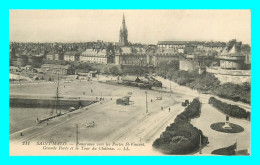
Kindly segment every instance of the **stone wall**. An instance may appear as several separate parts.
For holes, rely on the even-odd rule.
[[[199,63],[195,61],[191,60],[180,60],[179,63],[179,70],[189,71],[190,72],[195,70],[199,68]]]
[[[245,82],[247,82],[251,83],[251,70],[228,70],[217,68],[206,68],[206,70],[209,74],[210,73],[214,74],[215,77],[219,79],[222,84],[230,82],[236,84],[241,84]]]
[[[232,61],[224,60],[220,60],[220,67],[223,69],[231,69],[240,70],[244,68],[244,62],[242,61]]]

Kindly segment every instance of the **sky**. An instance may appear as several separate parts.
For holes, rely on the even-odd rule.
[[[10,41],[21,42],[82,42],[102,40],[106,42],[119,42],[119,31],[122,24],[122,16],[125,15],[126,24],[128,31],[128,40],[133,43],[155,44],[159,41],[220,41],[227,42],[232,39],[236,39],[246,44],[251,44],[251,10],[10,10]]]

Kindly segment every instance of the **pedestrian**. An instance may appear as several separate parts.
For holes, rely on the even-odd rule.
[[[169,108],[169,113],[170,111],[170,106]]]
[[[163,107],[161,105],[161,110],[163,110]]]
[[[23,136],[23,133],[21,131],[20,136]]]
[[[152,103],[152,98],[151,101]]]

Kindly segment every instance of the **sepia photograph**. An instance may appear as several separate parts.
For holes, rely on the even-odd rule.
[[[251,10],[98,10],[20,10],[10,9],[9,15],[9,155],[14,156],[98,156],[102,155],[113,156],[246,156],[251,156]]]

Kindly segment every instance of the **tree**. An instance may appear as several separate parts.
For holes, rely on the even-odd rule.
[[[205,73],[201,75],[197,75],[199,76],[194,80],[196,81],[191,82],[189,85],[191,88],[202,91],[210,91],[218,87],[220,83],[220,82],[213,74],[207,73]]]
[[[251,103],[251,91],[250,93],[251,87],[249,83],[245,83],[241,85],[230,83],[226,83],[221,85],[215,89],[214,89],[213,93],[221,97],[226,98],[233,99],[231,100],[237,101],[241,101],[247,103]]]
[[[113,66],[113,67],[110,68],[109,71],[112,75],[116,75],[116,76],[120,74],[120,72],[118,68],[118,67]]]

